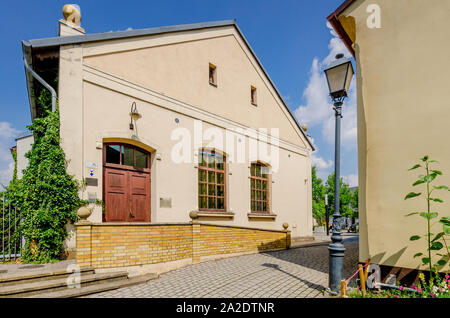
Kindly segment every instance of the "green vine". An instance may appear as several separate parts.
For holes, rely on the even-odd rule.
[[[17,152],[15,148],[11,148],[11,154],[13,158],[14,163],[14,167],[12,179],[12,182],[15,182],[17,179]]]
[[[25,239],[25,245],[21,251],[22,261],[39,263],[56,261],[63,256],[63,245],[67,235],[66,224],[77,221],[78,217],[76,212],[77,208],[88,203],[79,198],[78,194],[79,186],[72,176],[67,174],[65,155],[60,145],[60,124],[59,111],[51,112],[51,104],[50,95],[47,90],[42,90],[37,102],[38,106],[42,109],[43,116],[35,119],[28,128],[34,133],[34,143],[30,152],[25,155],[29,161],[29,165],[23,172],[23,178],[9,185],[7,192],[8,198],[16,204],[21,214],[22,220],[20,226],[21,232]]]

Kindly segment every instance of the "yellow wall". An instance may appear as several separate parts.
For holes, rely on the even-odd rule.
[[[179,142],[170,138],[176,128],[186,128],[194,137],[194,121],[201,121],[204,133],[210,127],[218,128],[225,136],[225,129],[239,129],[253,131],[257,128],[280,128],[280,137],[258,143],[279,145],[279,169],[272,172],[271,193],[271,211],[277,216],[273,220],[249,218],[250,206],[250,159],[247,155],[244,163],[227,162],[227,210],[234,213],[234,218],[216,219],[203,218],[202,221],[213,221],[219,224],[256,227],[281,231],[283,222],[288,222],[293,237],[312,237],[311,184],[311,149],[254,59],[233,27],[225,27],[211,30],[179,33],[61,47],[59,90],[61,121],[61,143],[68,159],[68,171],[79,180],[90,176],[86,162],[98,164],[98,169],[94,169],[94,177],[98,179],[98,186],[89,186],[80,194],[86,199],[89,193],[96,193],[98,199],[102,199],[102,147],[104,142],[115,141],[128,141],[151,151],[151,222],[190,222],[189,212],[198,210],[197,185],[198,171],[194,163],[174,163],[171,157],[172,147]],[[135,101],[142,118],[138,120],[134,131],[129,129],[131,103]],[[218,87],[211,86],[208,81],[208,67],[209,61],[217,66],[218,76]],[[250,102],[250,85],[258,88],[258,107],[253,106]],[[92,222],[102,222],[102,209],[97,206],[90,217]],[[251,133],[244,133],[239,136],[248,149],[250,140],[255,140]],[[171,198],[172,208],[162,208],[159,204],[161,198]],[[76,246],[73,235],[68,248]],[[191,148],[193,157],[197,154],[198,147]]]
[[[261,252],[270,250],[285,249],[290,246],[290,233],[286,231],[266,231],[257,229],[189,223],[157,224],[143,224],[105,223],[101,224],[77,224],[77,265],[82,266],[92,266],[96,268],[102,268],[139,265],[170,262],[185,259],[191,259],[194,263],[219,257]]]
[[[93,44],[84,50],[85,54],[84,63],[88,65],[185,102],[212,113],[250,127],[279,127],[282,139],[307,148],[305,141],[272,88],[244,43],[234,28],[232,26],[204,32],[198,31],[186,38],[180,38],[180,35],[164,35],[140,38],[131,51],[128,42],[118,41],[99,42],[97,46],[109,46],[109,51],[101,50]],[[216,65],[218,88],[208,84],[208,71],[209,63]],[[253,106],[250,101],[250,86],[257,87],[257,107]]]
[[[357,70],[358,140],[360,203],[360,262],[372,257],[372,262],[393,266],[416,268],[420,263],[419,258],[413,259],[414,253],[426,251],[425,239],[414,242],[409,241],[409,236],[426,233],[426,220],[418,216],[404,217],[407,213],[426,210],[426,201],[423,197],[404,201],[405,195],[411,191],[424,192],[423,186],[411,187],[417,176],[424,171],[406,171],[427,154],[441,163],[436,168],[444,172],[444,176],[437,179],[435,185],[450,185],[450,149],[446,139],[450,132],[450,111],[448,95],[450,79],[450,44],[448,40],[450,1],[393,0],[376,0],[372,1],[356,1],[342,14],[356,18],[356,37],[355,46]],[[369,4],[378,4],[381,9],[381,28],[368,28],[366,22],[368,15],[366,9]],[[432,195],[441,197],[446,203],[432,203],[432,209],[440,212],[440,216],[450,216],[450,192],[443,191]],[[431,229],[435,233],[442,231],[442,227],[438,224]]]

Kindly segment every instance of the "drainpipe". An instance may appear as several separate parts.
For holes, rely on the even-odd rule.
[[[36,79],[46,88],[51,92],[52,98],[52,112],[55,112],[56,108],[56,103],[57,95],[55,90],[30,67],[25,57],[23,59],[26,70]]]

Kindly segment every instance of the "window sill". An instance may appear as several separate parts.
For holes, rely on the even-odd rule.
[[[276,214],[272,213],[249,213],[247,214],[249,219],[251,218],[254,219],[264,219],[275,220],[277,216]]]
[[[224,212],[206,211],[191,211],[189,214],[189,216],[193,219],[202,218],[200,217],[219,218],[234,218],[235,213],[230,211],[228,212]]]

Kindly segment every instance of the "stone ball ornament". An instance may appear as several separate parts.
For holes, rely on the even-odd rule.
[[[189,215],[191,219],[195,219],[199,216],[198,215],[197,211],[191,211],[189,214]]]
[[[87,221],[87,219],[91,214],[91,210],[89,209],[85,206],[81,207],[77,210],[77,213],[81,220],[86,221]]]
[[[285,231],[286,230],[287,230],[289,226],[290,225],[286,222],[285,221],[282,225]]]

